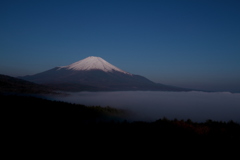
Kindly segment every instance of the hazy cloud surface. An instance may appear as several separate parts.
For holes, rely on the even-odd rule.
[[[62,98],[61,96],[61,100],[73,103],[88,105],[99,105],[103,107],[108,106],[121,109],[125,109],[132,113],[128,120],[133,120],[154,121],[161,118],[165,117],[169,119],[190,119],[193,121],[203,122],[209,119],[220,121],[227,121],[232,120],[240,123],[240,94],[234,94],[226,92],[217,92],[213,93],[201,92],[167,92],[145,91],[126,91],[121,92],[86,92],[70,93],[70,96]]]

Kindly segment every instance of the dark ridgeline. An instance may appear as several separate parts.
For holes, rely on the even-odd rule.
[[[5,75],[1,75],[0,73],[0,93],[5,93],[24,94],[56,94],[58,93],[51,88],[43,85],[42,85],[31,82],[24,80],[20,79]]]
[[[61,144],[65,142],[71,141],[84,147],[84,145],[97,146],[99,147],[104,144],[108,146],[119,146],[121,145],[130,149],[138,147],[147,149],[164,145],[169,144],[173,147],[180,147],[183,145],[189,145],[188,147],[203,145],[206,147],[211,147],[220,145],[227,143],[228,145],[239,144],[240,140],[240,125],[231,121],[229,122],[217,122],[209,120],[204,123],[196,123],[189,120],[169,120],[165,118],[152,122],[129,122],[124,119],[127,114],[126,112],[110,108],[92,107],[87,107],[85,106],[31,97],[8,95],[0,95],[1,107],[1,113],[4,115],[3,120],[4,128],[11,140],[18,141],[21,143],[26,143],[26,141],[32,141],[37,144],[53,142],[55,144]]]

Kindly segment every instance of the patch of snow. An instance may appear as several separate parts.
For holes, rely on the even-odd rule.
[[[129,73],[124,71],[109,63],[100,57],[91,56],[84,59],[71,64],[67,66],[63,66],[58,68],[61,69],[77,70],[81,71],[96,70],[101,70],[105,72],[111,72],[115,71],[122,72],[122,73],[131,75],[133,75]]]

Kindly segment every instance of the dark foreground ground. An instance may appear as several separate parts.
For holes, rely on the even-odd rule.
[[[8,95],[0,95],[2,122],[2,138],[7,141],[6,147],[21,148],[27,147],[26,149],[32,152],[36,147],[52,149],[58,147],[82,147],[80,151],[84,151],[83,149],[90,151],[97,150],[103,150],[107,153],[114,150],[117,154],[122,155],[123,153],[137,151],[136,155],[140,155],[148,151],[154,151],[155,154],[163,154],[163,148],[168,151],[185,150],[192,150],[199,151],[199,155],[204,150],[216,150],[226,151],[226,149],[239,149],[240,141],[240,125],[232,121],[226,122],[217,122],[208,120],[204,123],[196,123],[189,120],[185,121],[181,120],[169,120],[165,118],[160,119],[154,122],[128,122],[123,119],[125,112],[111,108],[89,107],[62,102],[53,101],[32,97]],[[225,152],[217,152],[220,154]]]

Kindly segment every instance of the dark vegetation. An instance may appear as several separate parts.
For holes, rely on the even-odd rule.
[[[24,94],[56,94],[58,93],[49,87],[42,85],[37,84],[20,79],[5,75],[0,74],[0,93],[12,93],[17,94],[15,93]]]
[[[170,144],[174,147],[180,147],[184,144],[191,148],[192,146],[201,145],[208,147],[216,146],[220,147],[224,147],[235,144],[239,145],[240,139],[240,125],[232,121],[226,122],[219,122],[208,120],[203,123],[196,123],[189,120],[169,120],[165,117],[154,122],[129,122],[124,120],[125,112],[108,107],[90,107],[62,102],[48,100],[34,97],[7,95],[0,95],[2,120],[4,127],[3,131],[7,133],[11,140],[20,144],[29,142],[37,144],[42,143],[48,143],[61,144],[65,142],[75,142],[79,145],[90,145],[95,147],[99,147],[103,144],[110,146],[122,145],[130,149],[136,147],[154,147],[164,146],[164,144]]]

